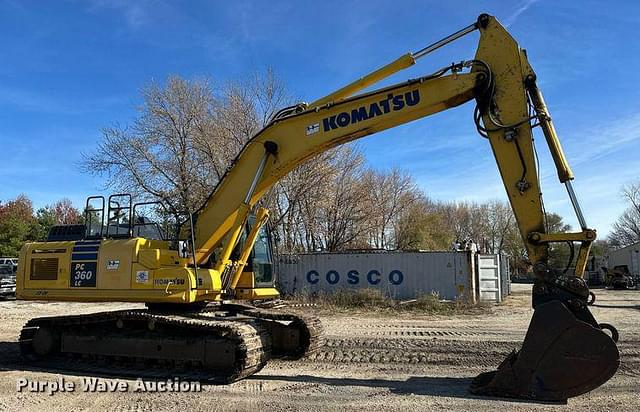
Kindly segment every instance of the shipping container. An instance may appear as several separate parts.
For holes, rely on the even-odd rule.
[[[339,290],[350,290],[362,288],[370,288],[377,289],[394,298],[403,300],[416,298],[426,294],[435,293],[442,299],[453,300],[458,298],[474,304],[481,297],[485,300],[500,301],[508,291],[503,286],[503,272],[500,266],[500,257],[496,255],[479,255],[469,251],[449,252],[377,252],[355,253],[315,253],[282,256],[279,261],[279,289],[284,294],[325,292],[330,293]],[[484,286],[479,281],[478,261],[483,267]],[[490,292],[484,289],[491,287],[495,289]],[[493,283],[488,279],[493,276]]]

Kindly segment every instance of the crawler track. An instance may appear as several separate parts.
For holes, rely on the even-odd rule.
[[[250,319],[218,319],[211,313],[179,314],[157,314],[142,310],[126,310],[83,315],[34,318],[27,322],[21,332],[19,341],[22,359],[45,369],[70,370],[100,374],[156,378],[177,377],[210,381],[214,383],[230,383],[254,374],[263,368],[270,356],[270,339],[267,332],[257,321]]]
[[[319,351],[325,345],[324,331],[320,319],[314,316],[275,310],[263,309],[252,306],[240,304],[230,304],[222,306],[240,314],[254,319],[261,323],[263,327],[267,328],[275,339],[272,349],[272,353],[274,357],[296,360],[306,356],[310,356]],[[282,334],[291,334],[293,331],[296,343],[294,347],[289,346],[286,348],[281,347],[280,343]],[[278,331],[275,329],[276,324],[279,328],[285,328]],[[280,339],[276,336],[280,335]]]

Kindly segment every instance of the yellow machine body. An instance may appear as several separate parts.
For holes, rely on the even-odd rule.
[[[198,268],[197,274],[193,267],[188,267],[189,259],[180,257],[177,251],[169,249],[168,242],[141,238],[131,238],[28,243],[21,252],[17,276],[17,298],[30,299],[72,301],[122,301],[164,303],[189,303],[222,300],[221,273],[212,269]],[[253,272],[242,272],[237,291],[239,298],[251,300],[279,297],[278,291],[272,286],[262,287],[255,284]]]

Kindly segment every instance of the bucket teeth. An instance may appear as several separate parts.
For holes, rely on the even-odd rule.
[[[473,381],[470,388],[471,393],[480,395],[552,401],[562,401],[597,388],[613,376],[619,365],[619,352],[611,337],[598,328],[579,320],[561,301],[552,301],[537,306],[520,351],[513,351],[499,366],[496,370],[478,375]]]

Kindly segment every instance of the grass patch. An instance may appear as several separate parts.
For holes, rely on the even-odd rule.
[[[312,304],[320,310],[326,310],[338,312],[358,310],[363,311],[408,312],[445,315],[452,314],[475,314],[484,313],[489,309],[489,305],[483,304],[470,304],[461,299],[450,301],[441,299],[437,293],[425,294],[415,299],[407,301],[396,300],[386,295],[378,289],[357,289],[353,290],[338,290],[332,293],[321,292],[311,293],[304,291],[298,292],[288,299],[291,303]]]

